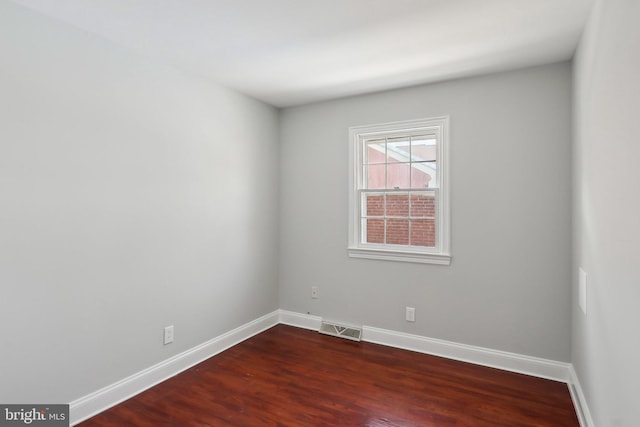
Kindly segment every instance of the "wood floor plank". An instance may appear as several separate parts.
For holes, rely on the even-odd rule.
[[[356,426],[379,427],[402,426],[440,427],[456,426],[481,427],[580,427],[577,419],[566,384],[374,344],[353,342],[283,325],[278,325],[80,424],[81,427],[149,427],[166,426],[175,427],[332,426]]]

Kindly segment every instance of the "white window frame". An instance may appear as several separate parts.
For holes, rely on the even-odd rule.
[[[349,232],[348,257],[449,265],[451,261],[450,243],[449,144],[449,116],[353,127],[349,127]],[[362,237],[362,200],[364,161],[364,142],[371,139],[401,135],[417,135],[426,133],[436,135],[436,182],[434,187],[430,186],[428,190],[435,190],[436,198],[436,239],[435,247],[425,247],[367,243]]]

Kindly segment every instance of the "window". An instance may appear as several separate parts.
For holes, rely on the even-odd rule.
[[[348,254],[352,257],[441,264],[450,265],[449,237],[448,150],[448,117],[436,118],[357,127],[350,128],[350,182],[349,207],[350,213]]]

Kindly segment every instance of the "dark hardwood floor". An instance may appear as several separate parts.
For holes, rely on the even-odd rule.
[[[238,345],[131,399],[80,424],[84,427],[103,426],[164,426],[189,427],[220,426],[367,426],[371,427],[406,426],[442,427],[451,426],[542,426],[575,427],[579,426],[566,384],[368,343],[357,343],[293,327],[278,325]]]

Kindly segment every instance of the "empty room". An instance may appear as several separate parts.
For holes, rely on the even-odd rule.
[[[0,426],[458,426],[640,427],[640,274],[640,0],[0,0]]]

